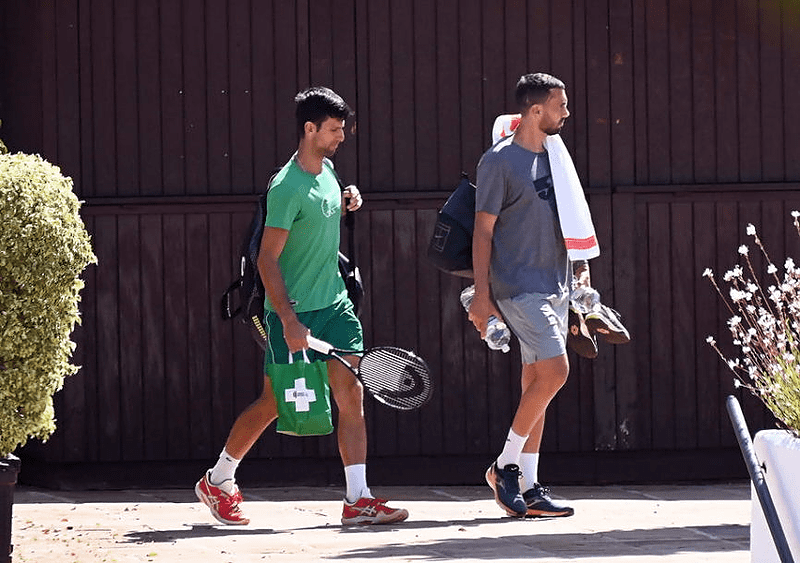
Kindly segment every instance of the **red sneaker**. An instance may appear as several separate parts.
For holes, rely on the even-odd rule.
[[[341,521],[343,525],[364,524],[386,524],[400,522],[404,521],[408,516],[408,511],[405,509],[397,509],[386,506],[386,500],[382,499],[361,497],[355,503],[348,503],[345,499]]]
[[[226,489],[230,488],[230,492],[227,492],[221,488],[211,484],[209,480],[210,471],[209,470],[199,482],[195,485],[195,492],[199,500],[208,506],[213,516],[221,523],[231,525],[245,525],[249,524],[250,520],[242,515],[239,504],[244,500],[237,486],[233,483],[231,487],[225,487]]]

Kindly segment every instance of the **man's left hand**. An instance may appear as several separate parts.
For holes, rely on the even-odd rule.
[[[354,185],[349,185],[342,191],[342,206],[345,211],[357,211],[362,205],[363,201],[359,189]]]

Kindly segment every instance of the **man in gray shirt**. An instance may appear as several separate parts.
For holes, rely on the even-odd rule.
[[[476,213],[473,240],[473,259],[475,294],[469,310],[469,318],[484,337],[490,315],[504,320],[520,341],[522,364],[522,394],[502,453],[486,472],[486,478],[499,505],[511,516],[570,516],[574,509],[552,500],[548,490],[538,482],[538,458],[546,408],[567,379],[569,366],[566,350],[567,319],[573,266],[578,285],[590,284],[588,262],[570,264],[560,225],[548,155],[544,143],[547,136],[559,133],[569,113],[564,83],[550,75],[538,73],[521,76],[516,88],[516,99],[522,119],[514,134],[499,141],[483,155],[477,170]]]

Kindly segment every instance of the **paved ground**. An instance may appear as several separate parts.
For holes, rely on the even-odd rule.
[[[491,497],[488,487],[373,488],[373,493],[393,499],[392,504],[410,509],[410,520],[397,526],[344,528],[340,525],[341,491],[337,488],[246,489],[244,509],[252,523],[245,527],[218,526],[191,490],[146,490],[107,492],[63,492],[17,487],[13,521],[14,563],[155,562],[366,561],[496,561],[579,562],[693,563],[702,562],[749,563],[750,490],[747,481],[734,484],[655,486],[558,487],[557,496],[568,498],[577,513],[571,518],[515,520],[504,516]]]

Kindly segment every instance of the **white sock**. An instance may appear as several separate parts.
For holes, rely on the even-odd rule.
[[[533,488],[534,484],[538,482],[538,471],[539,453],[521,453],[519,465],[522,475],[520,485],[520,490],[523,492]]]
[[[510,428],[503,450],[497,460],[497,465],[501,470],[510,464],[519,464],[520,456],[523,448],[527,440],[528,436],[519,436]]]
[[[218,486],[228,480],[235,481],[235,472],[241,460],[233,457],[224,449],[223,449],[215,466],[212,468],[209,480],[213,485]]]
[[[344,467],[346,483],[346,493],[345,498],[348,503],[352,503],[363,497],[366,498],[373,498],[372,494],[367,485],[366,476],[366,464],[354,464]]]

